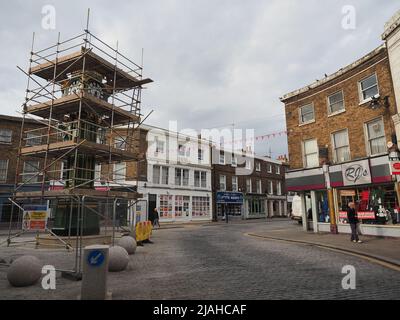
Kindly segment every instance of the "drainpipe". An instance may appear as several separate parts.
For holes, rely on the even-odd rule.
[[[334,203],[333,190],[331,187],[329,173],[329,166],[325,164],[323,166],[323,170],[325,178],[327,188],[328,202],[329,207],[330,223],[330,230],[332,234],[338,234],[338,228],[336,222],[335,206]]]

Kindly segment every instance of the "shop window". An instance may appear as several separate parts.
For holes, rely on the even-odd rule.
[[[299,108],[299,115],[300,119],[299,123],[301,124],[305,124],[311,122],[315,120],[314,110],[314,106],[313,104],[309,104]]]
[[[8,160],[0,160],[0,182],[5,183],[7,179],[8,165]]]
[[[318,151],[317,140],[315,139],[311,139],[303,142],[304,162],[306,168],[318,167],[319,165],[319,160]]]
[[[328,96],[328,113],[331,115],[342,111],[345,110],[344,101],[343,91],[340,91]]]
[[[175,218],[180,218],[189,217],[189,212],[190,196],[182,196],[179,195],[175,196]]]
[[[169,195],[160,195],[160,218],[172,218],[173,210],[173,196]]]
[[[248,207],[249,215],[256,215],[265,214],[265,205],[264,200],[258,199],[249,199],[248,202]]]
[[[379,95],[379,90],[378,86],[377,77],[375,73],[367,78],[359,82],[360,97],[360,101],[363,102],[377,95]]]
[[[0,129],[0,143],[11,143],[12,139],[12,130],[4,129]]]
[[[348,133],[347,129],[333,133],[332,136],[334,152],[334,161],[338,163],[348,161],[350,160],[350,151],[349,146]]]
[[[366,124],[366,134],[367,134],[369,154],[372,155],[379,154],[387,152],[386,142],[384,128],[384,124],[382,118],[381,118],[374,120]]]
[[[210,215],[210,198],[208,197],[192,197],[192,217],[206,217]]]

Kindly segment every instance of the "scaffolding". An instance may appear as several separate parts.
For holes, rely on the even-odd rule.
[[[110,232],[106,230],[112,221],[112,244],[115,240],[116,210],[120,200],[126,203],[126,208],[131,208],[140,196],[137,191],[137,184],[127,184],[121,181],[121,169],[115,164],[140,161],[144,155],[140,153],[139,127],[143,118],[141,111],[141,91],[144,85],[151,83],[151,79],[142,77],[143,68],[129,59],[118,50],[118,43],[115,49],[89,31],[87,26],[83,33],[63,41],[58,37],[57,44],[34,52],[34,35],[32,41],[28,72],[19,68],[27,77],[27,87],[22,113],[21,136],[18,149],[17,166],[14,191],[10,200],[13,204],[10,221],[8,245],[14,236],[11,232],[11,223],[14,215],[18,215],[19,222],[25,204],[47,204],[54,212],[55,217],[54,226],[49,232],[69,248],[76,250],[76,256],[74,273],[80,273],[83,237]],[[41,125],[37,128],[25,131],[24,124],[27,118],[33,119]],[[103,166],[103,173],[98,173],[98,166]],[[75,237],[75,249],[71,244],[71,240]],[[21,173],[20,166],[23,162],[24,168]],[[37,163],[31,159],[40,159]],[[111,211],[113,215],[104,214]]]

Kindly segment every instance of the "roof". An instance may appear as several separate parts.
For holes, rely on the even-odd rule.
[[[0,120],[13,121],[18,122],[22,122],[22,117],[11,116],[7,115],[1,115],[0,113]],[[40,125],[43,125],[33,119],[30,119],[25,117],[25,121],[26,123],[30,123]]]
[[[340,69],[336,72],[320,80],[315,81],[311,84],[283,95],[280,99],[283,102],[291,98],[311,90],[319,87],[329,82],[334,82],[334,80],[346,73],[351,71],[379,54],[384,50],[386,50],[386,46],[387,45],[383,44],[366,55],[354,62],[350,64],[345,67]]]

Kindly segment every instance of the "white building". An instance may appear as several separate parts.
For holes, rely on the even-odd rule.
[[[160,216],[160,222],[208,221],[212,219],[211,158],[211,144],[204,140],[199,140],[196,135],[186,135],[150,126],[141,126],[142,130],[147,130],[147,151],[146,156],[147,172],[145,181],[139,181],[138,192],[143,194],[143,201],[140,206],[142,211],[152,212],[156,207]],[[142,209],[145,204],[146,210]]]

